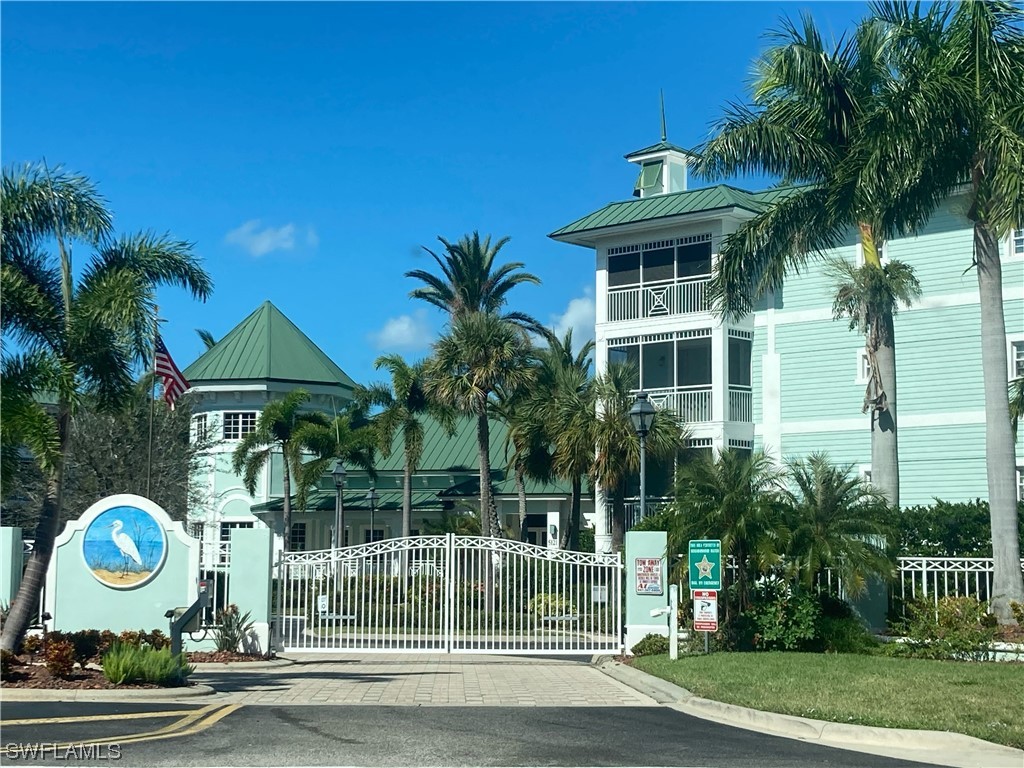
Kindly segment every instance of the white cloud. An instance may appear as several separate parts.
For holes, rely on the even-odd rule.
[[[316,230],[312,226],[308,226],[306,232],[306,242],[308,246],[315,249],[319,246],[320,240]]]
[[[268,226],[262,229],[260,219],[255,219],[246,222],[237,228],[228,232],[225,238],[225,242],[239,246],[256,258],[275,251],[282,250],[290,251],[294,249],[296,227],[292,223],[276,228]],[[310,228],[309,232],[316,238],[315,232]]]
[[[582,297],[573,298],[563,313],[552,316],[552,323],[555,334],[561,339],[565,333],[570,327],[573,331],[573,345],[577,350],[586,342],[595,338],[596,309],[592,289],[586,288]]]
[[[435,334],[427,319],[427,311],[423,309],[417,309],[411,314],[402,315],[388,319],[380,330],[369,334],[370,341],[375,344],[378,350],[403,351],[414,351],[426,349],[434,339]]]

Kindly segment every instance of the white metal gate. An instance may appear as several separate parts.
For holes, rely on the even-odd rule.
[[[530,654],[621,653],[622,567],[620,556],[554,550],[509,540],[450,534],[389,539],[363,545],[313,552],[283,553],[276,581],[275,645],[286,651],[325,651]]]

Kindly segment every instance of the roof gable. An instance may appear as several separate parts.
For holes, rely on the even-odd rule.
[[[200,382],[270,380],[341,386],[350,389],[354,387],[354,381],[339,367],[270,301],[266,301],[215,345],[185,369],[184,375],[194,385]]]

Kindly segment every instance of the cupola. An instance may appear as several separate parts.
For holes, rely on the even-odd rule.
[[[688,165],[693,157],[692,153],[667,141],[667,134],[664,107],[664,101],[662,96],[661,107],[661,142],[625,155],[625,159],[640,166],[640,172],[632,194],[637,197],[645,198],[657,195],[687,191]]]

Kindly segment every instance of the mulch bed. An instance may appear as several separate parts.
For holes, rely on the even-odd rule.
[[[217,663],[240,662],[255,662],[271,660],[272,657],[262,655],[223,651],[195,651],[187,653],[189,663]]]
[[[53,676],[43,665],[23,664],[14,667],[8,678],[2,681],[3,688],[78,690],[143,689],[153,689],[161,687],[153,684],[136,684],[116,686],[105,678],[101,670],[75,668],[69,677],[63,678]]]

